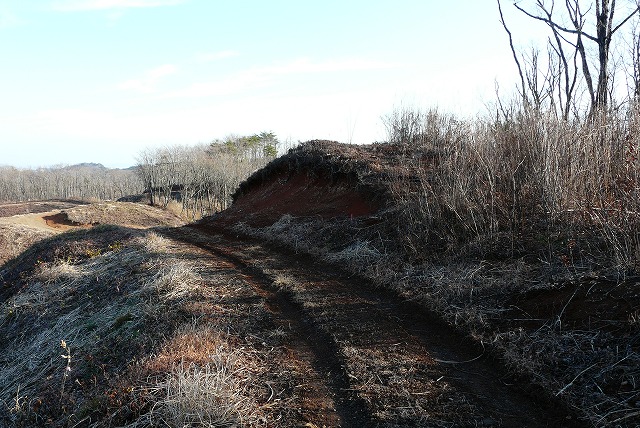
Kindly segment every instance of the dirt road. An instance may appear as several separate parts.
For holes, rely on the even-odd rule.
[[[299,412],[306,426],[465,426],[550,427],[577,426],[575,420],[564,410],[555,405],[532,398],[504,377],[504,372],[477,346],[433,318],[412,303],[372,287],[366,281],[351,277],[335,268],[298,255],[264,246],[257,242],[225,235],[204,226],[192,226],[164,231],[169,238],[198,246],[207,251],[214,259],[223,260],[242,276],[271,314],[272,327],[287,334],[291,361],[304,376],[304,382],[297,387]]]

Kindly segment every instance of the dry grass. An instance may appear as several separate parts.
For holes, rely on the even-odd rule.
[[[176,300],[196,292],[201,282],[201,278],[197,271],[197,267],[190,263],[180,260],[168,266],[163,266],[159,268],[157,274],[150,280],[154,287],[161,294],[163,299],[168,300]]]
[[[120,276],[127,277],[131,273],[130,268],[138,264],[144,256],[132,248],[123,251],[104,254],[79,265],[74,265],[64,260],[41,264],[25,290],[2,303],[1,308],[2,319],[0,323],[6,335],[8,347],[1,361],[0,396],[5,397],[12,395],[19,389],[27,396],[37,396],[37,385],[56,371],[56,355],[60,352],[55,347],[65,338],[75,352],[90,353],[96,337],[107,338],[113,334],[112,327],[115,320],[129,312],[136,312],[135,307],[126,305],[118,298],[107,304],[99,305],[100,291],[93,295],[94,284],[104,287],[113,287]],[[24,325],[20,335],[18,327],[35,315],[41,316],[29,326]],[[135,294],[140,294],[144,290],[136,290]]]
[[[170,212],[162,209],[130,202],[111,202],[107,203],[96,203],[64,210],[70,221],[79,224],[108,224],[141,228],[154,227],[162,225],[167,226],[179,226],[184,224],[184,221]]]
[[[518,375],[523,383],[538,385],[552,399],[558,399],[577,411],[588,425],[605,426],[620,418],[625,418],[621,426],[632,426],[639,419],[634,407],[639,403],[635,381],[640,363],[640,353],[636,351],[637,334],[625,334],[625,329],[638,324],[633,312],[624,323],[611,324],[622,330],[622,335],[599,329],[583,330],[563,327],[561,317],[551,319],[545,327],[529,330],[503,323],[510,308],[508,302],[514,296],[537,290],[552,290],[563,281],[575,280],[578,269],[529,262],[522,258],[491,262],[475,258],[416,264],[408,264],[392,257],[369,257],[370,252],[351,251],[362,248],[359,239],[336,246],[336,235],[345,240],[353,239],[353,235],[334,233],[332,237],[326,237],[326,224],[316,225],[306,220],[287,219],[288,228],[278,227],[278,235],[271,234],[269,228],[259,229],[242,225],[236,230],[283,244],[296,243],[296,252],[309,247],[308,252],[360,275],[367,276],[381,286],[392,288],[408,299],[418,302],[482,343],[505,363],[511,372]],[[292,288],[289,279],[276,277],[275,281],[287,290]],[[382,244],[371,241],[380,248],[373,255],[382,254]]]
[[[40,426],[50,421],[50,426],[135,427],[168,426],[270,426],[277,419],[295,412],[287,407],[291,401],[291,374],[283,363],[290,354],[280,343],[288,334],[273,325],[261,300],[252,298],[253,289],[223,263],[220,268],[195,248],[163,237],[157,232],[108,226],[61,234],[37,244],[7,269],[20,271],[7,277],[6,299],[0,303],[0,335],[3,347],[0,356],[0,426]],[[68,346],[60,348],[61,340]]]
[[[144,242],[144,249],[150,253],[164,253],[168,252],[172,245],[171,241],[152,231],[151,231],[146,234],[146,238]]]
[[[171,316],[172,310],[155,311],[162,301],[170,306],[176,305],[194,291],[198,284],[197,268],[194,264],[159,253],[161,239],[154,235],[148,237],[141,234],[126,241],[104,246],[97,251],[94,246],[89,255],[78,247],[76,256],[40,262],[21,290],[0,304],[0,330],[4,346],[0,362],[0,399],[5,405],[0,414],[0,421],[36,421],[41,412],[54,414],[71,407],[81,408],[87,405],[87,386],[80,386],[95,376],[102,377],[100,388],[108,388],[111,370],[121,371],[121,365],[138,349],[159,340],[162,334],[162,326]],[[70,365],[72,378],[66,382],[67,387],[60,393],[60,386],[66,377],[65,362],[60,357],[60,340],[67,342],[72,358]],[[161,330],[151,329],[149,335],[141,336],[140,332],[148,329],[152,323]],[[87,234],[113,233],[113,229],[99,230]],[[13,406],[8,403],[30,403],[24,406]],[[73,418],[72,411],[65,418]],[[149,252],[147,247],[152,247],[155,252]]]
[[[521,110],[496,118],[483,118],[473,121],[458,121],[433,111],[423,112],[400,112],[388,119],[389,136],[404,149],[407,165],[417,165],[409,176],[417,177],[420,183],[417,189],[406,182],[407,175],[398,177],[398,185],[394,188],[399,205],[397,224],[405,233],[405,242],[417,258],[433,244],[457,252],[461,244],[470,240],[478,240],[482,250],[504,237],[502,252],[508,257],[528,249],[534,237],[541,240],[538,245],[548,244],[548,236],[562,229],[568,237],[581,241],[580,236],[586,232],[594,248],[592,254],[582,253],[581,257],[608,258],[607,262],[620,272],[636,267],[638,254],[639,190],[638,162],[640,114],[634,110],[628,112],[628,116],[608,114],[583,122],[567,122],[539,112]],[[433,162],[424,168],[417,161],[425,153],[434,153]],[[411,131],[403,131],[407,114],[414,118]]]
[[[397,138],[388,151],[401,154],[398,164],[392,157],[376,159],[383,147],[372,146],[368,155],[355,154],[352,163],[382,172],[391,198],[372,223],[359,219],[322,221],[285,215],[270,226],[258,228],[238,222],[234,229],[340,265],[427,307],[482,342],[526,382],[540,385],[549,397],[563,401],[576,410],[586,424],[632,426],[640,421],[637,378],[640,351],[637,344],[637,315],[633,310],[621,320],[605,320],[609,327],[567,327],[561,310],[571,301],[563,301],[543,327],[526,327],[539,320],[509,321],[511,299],[535,291],[553,291],[567,284],[610,282],[613,289],[626,277],[631,279],[624,299],[637,304],[639,236],[638,125],[640,115],[632,111],[628,117],[611,116],[584,123],[566,123],[546,115],[522,113],[506,117],[462,122],[436,112],[417,113],[409,117],[391,118],[390,138]],[[348,162],[342,157],[326,169],[343,171]],[[331,159],[333,148],[322,158],[310,147],[309,159]],[[617,306],[620,302],[604,292],[599,300]],[[306,163],[296,158],[291,161],[294,165]],[[243,192],[250,197],[249,184]]]
[[[209,326],[197,325],[195,323],[178,329],[159,354],[143,362],[144,366],[152,367],[154,372],[161,373],[155,382],[143,387],[144,392],[153,396],[153,402],[148,411],[126,426],[130,427],[183,426],[222,427],[260,425],[262,414],[251,389],[256,381],[254,374],[259,371],[255,358],[241,348],[234,348],[225,335]]]
[[[211,360],[202,366],[182,362],[173,369],[162,386],[166,395],[155,405],[153,413],[159,416],[168,426],[190,426],[194,424],[205,427],[226,427],[247,425],[252,418],[252,414],[258,406],[251,399],[247,391],[247,386],[251,379],[240,351],[231,349],[228,345],[219,344],[210,355]]]
[[[54,233],[48,231],[15,224],[0,224],[0,265],[17,256],[30,247],[34,243],[46,238],[54,235]]]

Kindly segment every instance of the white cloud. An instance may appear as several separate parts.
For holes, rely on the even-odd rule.
[[[117,85],[118,89],[127,90],[144,93],[152,93],[156,91],[158,83],[165,77],[175,74],[178,69],[175,65],[170,64],[166,64],[147,71],[141,78],[127,80]]]
[[[144,8],[176,5],[184,3],[187,0],[58,0],[53,3],[52,7],[54,10],[71,12],[76,11],[101,10],[135,8]]]

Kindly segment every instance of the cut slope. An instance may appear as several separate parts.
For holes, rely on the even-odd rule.
[[[355,183],[344,177],[332,183],[328,178],[310,175],[305,172],[290,171],[280,172],[269,177],[244,197],[239,198],[221,217],[228,223],[243,221],[255,226],[265,226],[273,223],[283,215],[288,214],[298,216],[316,216],[323,219],[327,219],[346,216],[350,218],[370,215],[377,211],[380,204],[364,192],[355,190]]]
[[[406,175],[409,170],[401,161],[398,151],[387,145],[356,146],[323,140],[316,140],[305,143],[301,148],[292,149],[288,154],[273,161],[244,181],[234,195],[234,202],[231,207],[214,217],[216,223],[230,225],[241,221],[253,226],[264,226],[275,223],[285,214],[301,217],[316,217],[323,220],[339,218],[354,218],[372,216],[386,205],[390,196],[389,177]]]

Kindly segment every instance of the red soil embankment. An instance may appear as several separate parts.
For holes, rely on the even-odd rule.
[[[342,217],[352,218],[371,215],[378,211],[380,204],[366,192],[357,190],[357,184],[345,177],[333,181],[328,178],[310,175],[305,172],[300,171],[290,174],[280,172],[269,176],[253,185],[237,198],[233,205],[219,216],[216,220],[223,223],[230,224],[242,221],[254,226],[260,227],[272,224],[285,214],[289,214],[298,217],[318,216],[323,219]]]

